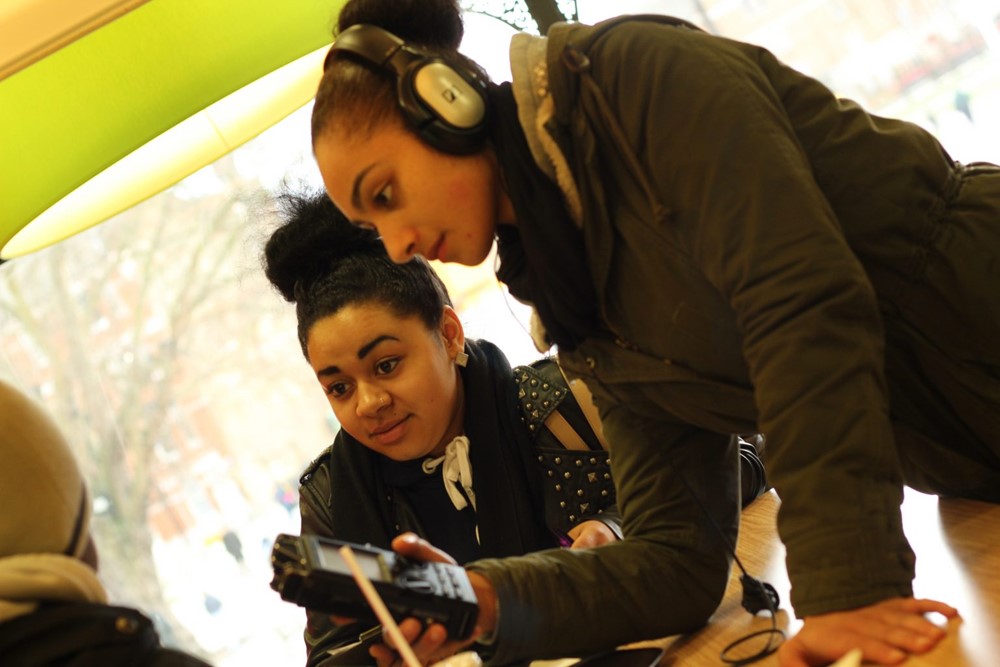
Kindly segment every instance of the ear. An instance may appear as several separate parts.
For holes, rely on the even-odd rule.
[[[441,331],[447,352],[452,359],[460,352],[464,351],[464,330],[461,322],[455,310],[450,306],[444,306],[441,321]]]

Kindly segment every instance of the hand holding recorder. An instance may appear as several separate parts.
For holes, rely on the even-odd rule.
[[[443,625],[452,639],[465,639],[473,633],[479,610],[477,599],[464,568],[453,564],[410,560],[393,552],[368,545],[353,544],[313,535],[298,536],[279,534],[274,545],[271,558],[274,575],[270,585],[283,599],[311,610],[373,622],[377,620],[338,550],[343,546],[350,546],[364,572],[384,601],[393,618],[399,621],[412,616],[426,624],[435,623]]]

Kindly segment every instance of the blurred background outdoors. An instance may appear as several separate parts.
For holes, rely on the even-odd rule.
[[[101,555],[103,577],[115,601],[140,607],[155,617],[165,642],[188,649],[219,666],[303,663],[303,613],[270,591],[268,554],[276,532],[298,532],[297,485],[301,470],[330,443],[339,426],[298,347],[293,308],[270,290],[259,267],[261,246],[274,225],[273,196],[283,189],[319,188],[321,182],[309,151],[308,106],[227,156],[152,199],[84,233],[0,267],[0,376],[28,390],[47,406],[63,426],[84,464],[94,495],[94,527]],[[660,13],[683,17],[714,33],[766,46],[789,63],[877,113],[908,119],[934,131],[957,161],[1000,160],[1000,0],[580,0],[559,6],[588,24],[619,13]],[[538,357],[525,331],[528,314],[495,281],[492,259],[477,268],[440,266],[471,337],[488,337],[504,349],[514,365]],[[466,52],[486,66],[497,80],[509,79],[505,50],[514,25],[530,25],[523,15],[507,23],[482,13],[514,17],[518,2],[467,1]]]

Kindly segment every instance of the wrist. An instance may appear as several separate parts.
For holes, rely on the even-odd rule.
[[[477,641],[482,644],[491,644],[495,641],[499,620],[499,599],[492,583],[484,576],[477,572],[469,571],[468,576],[473,589],[477,597],[479,611],[476,625]]]

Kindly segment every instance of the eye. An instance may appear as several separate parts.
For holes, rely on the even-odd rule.
[[[376,375],[389,375],[395,370],[400,362],[399,357],[392,357],[394,358],[385,359],[378,361],[375,366]]]
[[[325,387],[325,391],[327,395],[336,398],[342,398],[350,391],[350,386],[348,383],[340,381],[335,381]]]
[[[393,202],[393,189],[391,184],[387,184],[377,191],[372,198],[375,206],[384,208],[389,207]]]

